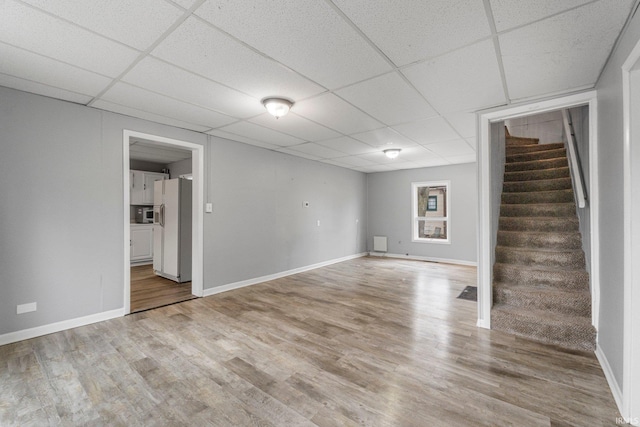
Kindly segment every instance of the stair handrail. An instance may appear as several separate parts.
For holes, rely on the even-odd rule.
[[[576,202],[578,208],[586,208],[587,193],[585,185],[584,177],[577,147],[576,139],[570,112],[565,108],[562,113],[564,129],[567,139],[566,143],[568,160]]]

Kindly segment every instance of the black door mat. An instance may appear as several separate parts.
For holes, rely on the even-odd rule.
[[[457,298],[462,299],[473,301],[477,301],[477,287],[475,286],[466,286],[465,288]]]

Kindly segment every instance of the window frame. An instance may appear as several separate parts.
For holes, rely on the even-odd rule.
[[[411,233],[412,242],[419,243],[451,244],[451,195],[451,181],[447,180],[445,181],[433,181],[411,182]],[[418,188],[423,187],[442,187],[446,187],[446,196],[444,202],[446,210],[446,216],[440,217],[422,217],[417,215],[418,203]],[[446,221],[447,227],[447,239],[437,238],[423,238],[419,237],[419,220],[434,221]]]

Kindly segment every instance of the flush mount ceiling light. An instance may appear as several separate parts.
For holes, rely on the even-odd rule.
[[[389,148],[391,149],[387,149],[383,150],[383,151],[388,158],[393,159],[397,158],[402,149],[398,148]]]
[[[266,98],[262,100],[262,103],[269,113],[277,119],[287,114],[292,106],[293,102],[287,99],[281,98],[277,98],[274,97],[270,98]]]

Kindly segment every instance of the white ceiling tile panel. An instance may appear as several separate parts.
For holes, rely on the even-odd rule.
[[[104,94],[101,98],[107,101],[163,116],[170,117],[183,121],[213,128],[222,126],[237,120],[235,119],[204,108],[189,104],[124,83],[117,83]]]
[[[357,171],[366,172],[364,173],[386,172],[394,170],[396,169],[392,167],[387,165],[374,164],[374,165],[359,167],[354,167],[353,169]]]
[[[340,134],[321,125],[315,123],[305,118],[292,113],[278,119],[274,118],[271,114],[265,112],[249,121],[268,128],[300,138],[307,141],[314,141],[336,137]],[[266,111],[262,107],[261,112]]]
[[[570,90],[594,84],[628,14],[633,0],[602,0],[504,34],[499,37],[508,89],[512,99],[517,99]]]
[[[144,111],[110,102],[103,100],[98,100],[91,105],[95,108],[138,118],[181,128],[193,130],[199,132],[203,132],[209,129],[210,127],[195,124],[176,119],[172,117],[168,117]]]
[[[288,135],[251,123],[242,121],[243,122],[237,122],[220,128],[221,130],[250,138],[254,140],[261,141],[278,146],[284,147],[293,145],[297,145],[305,142],[304,140]]]
[[[263,112],[264,108],[258,99],[252,97],[178,68],[151,57],[147,57],[140,62],[129,72],[121,80],[143,88],[229,115],[240,118],[250,117]]]
[[[387,125],[391,125],[410,121],[421,118],[432,116],[436,114],[433,109],[418,92],[403,80],[398,73],[393,72],[359,83],[337,91],[335,93]]]
[[[291,150],[308,154],[324,159],[331,159],[339,157],[344,157],[345,153],[314,143],[306,143],[304,144],[298,145],[291,147],[290,146]]]
[[[172,2],[186,9],[188,9],[193,6],[193,4],[197,2],[199,0],[169,0]]]
[[[383,127],[383,124],[372,118],[333,94],[328,93],[295,104],[292,109],[296,114],[304,117],[345,134],[361,132]]]
[[[436,117],[395,126],[393,127],[396,131],[418,143],[424,145],[461,138],[448,123],[441,117]]]
[[[355,155],[368,153],[378,151],[378,148],[369,145],[346,136],[341,136],[343,137],[334,138],[317,142],[317,144],[351,155]]]
[[[391,0],[378,1],[364,0],[333,0],[340,8],[396,65],[401,66],[426,58],[433,57],[473,42],[491,34],[482,0],[405,0],[400,2]]]
[[[350,165],[343,163],[339,161],[341,159],[321,159],[320,162],[324,163],[329,164],[340,167],[350,169],[351,167]]]
[[[32,5],[110,38],[128,45],[140,50],[145,50],[163,34],[185,12],[163,0],[138,0],[134,1],[126,0],[78,0],[22,0]]]
[[[286,148],[278,148],[276,151],[292,155],[293,156],[305,158],[311,160],[317,160],[315,161],[321,160],[321,157],[315,156],[315,155],[302,152],[294,150],[290,148],[284,147]]]
[[[466,141],[462,139],[457,139],[459,140],[454,140],[442,142],[437,143],[428,145],[428,149],[432,151],[437,155],[444,157],[452,156],[473,155],[475,158],[475,151],[469,145]]]
[[[351,166],[361,167],[364,166],[371,166],[376,164],[376,163],[366,159],[356,156],[349,156],[345,157],[342,157],[334,159],[335,161]]]
[[[477,148],[477,137],[473,137],[469,138],[465,138],[465,140],[475,151]]]
[[[414,163],[419,167],[430,167],[441,166],[450,164],[450,162],[449,162],[443,158],[438,156],[434,156],[433,158],[429,159],[419,160],[415,160]]]
[[[515,27],[536,21],[565,10],[591,2],[593,0],[539,0],[528,2],[509,0],[490,0],[491,7],[497,31],[500,32]]]
[[[4,0],[0,5],[0,40],[6,43],[92,71],[112,77],[118,76],[138,56],[138,52],[134,50],[78,27],[48,14],[11,0]]]
[[[240,142],[256,146],[267,149],[274,150],[280,148],[278,145],[272,144],[238,135],[218,129],[214,129],[207,132],[206,133],[214,136],[238,142]]]
[[[409,159],[412,161],[426,161],[438,157],[434,152],[420,145],[415,146],[402,148],[400,155],[403,158]]]
[[[460,113],[454,113],[448,114],[444,117],[457,133],[464,138],[473,137],[476,135],[476,113],[458,112]]]
[[[268,59],[195,18],[189,18],[152,51],[153,55],[215,81],[243,92],[258,99],[276,95],[283,96],[296,100],[323,92],[324,89],[277,63]]]
[[[399,148],[411,146],[415,146],[416,142],[409,139],[390,128],[382,128],[371,131],[350,135],[352,137],[380,150],[387,148]]]
[[[225,31],[331,90],[391,70],[389,65],[327,2],[315,0],[253,0],[250,8],[243,1],[219,0],[210,0],[197,9],[195,13]]]
[[[503,104],[506,100],[502,84],[501,76],[492,40],[486,40],[437,58],[408,67],[402,71],[412,83],[426,98],[433,107],[441,114],[460,111],[473,111],[481,108]]]
[[[407,159],[402,159],[402,152],[396,159],[390,159],[381,151],[365,154],[357,156],[362,159],[367,160],[375,164],[391,164],[397,162],[399,163],[404,161]]]
[[[6,74],[58,88],[87,95],[96,95],[109,85],[111,79],[34,53],[5,44],[0,42],[0,73]]]
[[[16,77],[3,74],[0,74],[0,86],[3,86],[23,91],[50,97],[80,104],[86,104],[91,101],[92,97],[85,95],[72,92],[62,89],[23,79]]]
[[[477,160],[475,152],[474,154],[470,154],[458,156],[448,156],[444,158],[450,163],[453,164],[471,163],[475,163]]]

